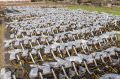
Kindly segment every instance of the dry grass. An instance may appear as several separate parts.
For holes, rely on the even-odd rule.
[[[12,3],[13,2],[8,3],[2,2],[4,3],[0,3],[0,5],[5,6],[3,7],[10,6],[34,6],[47,7],[65,7],[67,5],[62,3],[57,3],[49,1],[44,1],[46,2],[42,1],[44,2],[40,1],[42,2],[22,2],[18,3],[20,2]]]
[[[4,62],[5,64],[4,57],[5,59],[4,54],[3,41],[4,37],[4,29],[3,25],[0,25],[0,70],[3,66],[4,68]]]

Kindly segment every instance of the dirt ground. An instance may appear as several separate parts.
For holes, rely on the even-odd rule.
[[[4,50],[3,45],[4,33],[4,27],[1,23],[0,25],[0,70],[3,66],[4,68],[4,62],[5,64],[4,57]]]

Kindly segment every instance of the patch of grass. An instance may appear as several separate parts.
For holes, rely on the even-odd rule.
[[[119,42],[120,40],[120,34],[117,34],[118,40]]]
[[[104,12],[109,13],[115,15],[120,15],[120,7],[110,7],[112,8],[106,7],[102,7],[96,6],[82,5],[72,5],[68,6],[68,9],[72,10],[81,9],[85,10],[92,11]]]

